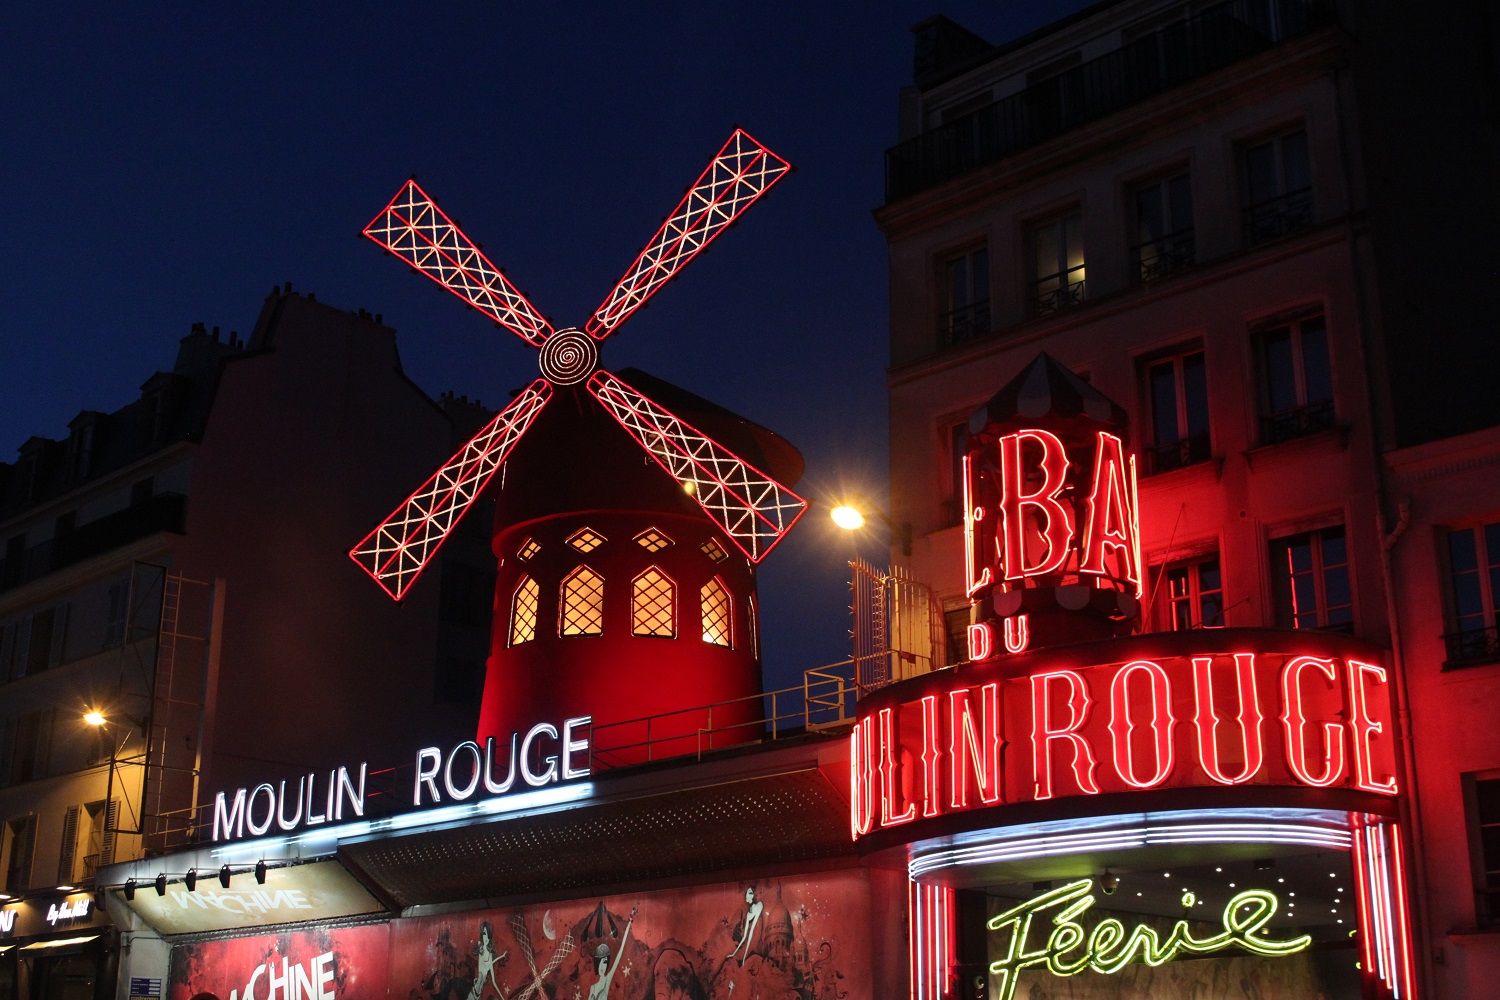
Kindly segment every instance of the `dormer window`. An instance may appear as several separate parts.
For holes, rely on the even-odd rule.
[[[83,412],[70,423],[70,435],[68,441],[68,475],[71,481],[80,481],[87,478],[93,470],[93,461],[97,440],[99,425],[99,414],[91,412]]]

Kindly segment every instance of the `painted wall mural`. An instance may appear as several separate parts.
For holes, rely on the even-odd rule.
[[[205,992],[223,1000],[383,1000],[388,992],[390,925],[384,924],[312,930],[203,942],[173,947],[168,1000],[188,1000]]]
[[[440,916],[399,921],[392,926],[391,993],[394,1000],[836,1000],[871,996],[871,902],[867,878],[861,871],[792,879],[772,879]]]

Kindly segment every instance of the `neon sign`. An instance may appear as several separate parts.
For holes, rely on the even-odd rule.
[[[1134,961],[1157,967],[1184,955],[1204,955],[1235,947],[1259,956],[1282,957],[1307,949],[1313,943],[1310,934],[1279,941],[1266,937],[1263,932],[1280,905],[1275,893],[1257,889],[1240,891],[1227,902],[1222,913],[1223,931],[1199,938],[1184,919],[1176,922],[1164,940],[1148,925],[1138,924],[1127,933],[1124,923],[1113,917],[1102,918],[1089,931],[1078,921],[1096,902],[1093,879],[1081,879],[1052,890],[989,919],[987,926],[990,931],[1010,931],[1005,955],[988,967],[998,981],[994,1000],[1013,1000],[1020,970],[1042,965],[1055,976],[1071,976],[1087,971],[1113,975]],[[1033,945],[1033,929],[1037,916],[1051,912],[1044,944]]]
[[[1058,656],[1041,657],[1026,674],[1000,670],[1000,662],[920,678],[866,699],[851,739],[851,833],[856,840],[872,831],[966,810],[1068,797],[1189,787],[1268,786],[1314,789],[1338,788],[1390,797],[1398,792],[1387,671],[1366,659],[1367,647],[1347,640],[1215,630],[1214,641],[1256,641],[1272,649],[1162,655],[1174,646],[1189,650],[1200,636],[1119,639],[1111,648],[1123,659],[1094,665]]]
[[[1076,448],[1072,458],[1084,458],[1084,464],[1074,464],[1062,439],[1046,429],[1026,428],[994,438],[965,455],[963,464],[967,596],[975,598],[994,586],[1005,592],[1042,578],[1055,578],[1055,582],[1079,582],[1140,596],[1142,584],[1135,458],[1127,454],[1120,436],[1103,431],[1096,432],[1090,454]]]
[[[591,715],[566,719],[560,727],[548,722],[537,723],[524,733],[513,733],[507,746],[490,737],[482,748],[476,741],[464,741],[445,753],[437,746],[418,750],[409,800],[414,807],[448,802],[462,802],[481,795],[500,796],[517,789],[536,789],[590,775]],[[215,798],[211,839],[222,841],[311,828],[365,816],[368,764],[362,763],[355,768],[339,767],[326,772],[326,780],[320,786],[321,773],[310,773],[294,782],[262,783],[252,788],[239,788],[231,795],[220,791]]]

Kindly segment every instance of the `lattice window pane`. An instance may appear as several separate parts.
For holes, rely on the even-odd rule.
[[[674,637],[676,633],[675,622],[675,583],[656,567],[650,567],[633,581],[632,596],[633,635]]]
[[[727,558],[727,553],[724,548],[720,545],[716,539],[710,538],[700,546],[700,550],[715,563],[721,562]]]
[[[607,539],[592,529],[585,527],[576,532],[567,539],[568,544],[580,552],[587,553],[592,551],[604,543]]]
[[[518,556],[521,560],[526,561],[530,560],[541,550],[541,546],[534,539],[528,538],[522,545],[518,551]]]
[[[565,579],[563,584],[560,632],[562,636],[585,636],[602,634],[603,602],[603,577],[585,565]]]
[[[537,582],[529,577],[523,576],[519,582],[514,594],[510,628],[509,645],[514,646],[535,639],[538,619],[539,599],[539,588]]]
[[[653,527],[634,537],[634,541],[649,552],[654,553],[662,550],[674,544],[673,540],[657,529]]]
[[[732,646],[731,626],[732,618],[732,599],[726,587],[719,578],[713,578],[702,587],[700,593],[703,633],[703,641],[728,648]]]

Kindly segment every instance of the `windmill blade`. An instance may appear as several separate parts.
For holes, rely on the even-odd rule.
[[[545,379],[538,379],[486,425],[395,511],[350,551],[350,557],[376,580],[393,598],[400,600],[549,399],[553,389]],[[529,953],[529,940],[522,945]]]
[[[808,502],[602,368],[594,373],[587,386],[617,422],[680,483],[753,562],[759,562],[791,527],[806,509]]]
[[[598,340],[607,336],[790,169],[790,164],[737,128],[586,324],[585,331]]]
[[[513,913],[509,919],[509,925],[526,961],[533,978],[537,979],[534,950],[530,933],[523,916],[519,913]]]
[[[574,949],[574,942],[573,935],[570,930],[561,941],[536,979],[538,985],[556,970],[559,966]]]
[[[551,325],[414,182],[409,180],[385,209],[364,229],[363,234],[528,342],[539,347],[553,331]]]

